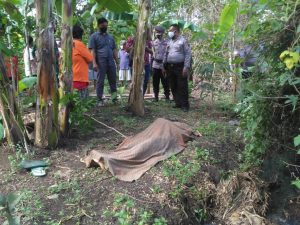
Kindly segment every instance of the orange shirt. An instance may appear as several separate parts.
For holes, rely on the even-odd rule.
[[[88,75],[88,64],[93,61],[93,57],[92,55],[88,49],[81,41],[73,39],[73,51],[72,55],[73,67],[73,81],[84,82],[89,82]]]

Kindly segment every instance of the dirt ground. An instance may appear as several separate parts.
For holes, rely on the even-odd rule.
[[[120,181],[113,177],[109,172],[100,170],[100,168],[86,168],[80,160],[90,150],[113,150],[122,141],[122,137],[115,132],[93,121],[91,129],[84,130],[79,127],[74,128],[70,137],[61,141],[59,148],[55,150],[46,150],[34,149],[33,159],[43,159],[49,163],[46,176],[41,178],[34,177],[28,172],[17,168],[18,159],[5,146],[1,146],[0,157],[0,193],[7,194],[14,191],[21,193],[22,197],[16,208],[16,214],[21,216],[22,224],[35,225],[56,225],[61,224],[70,225],[79,224],[83,225],[114,224],[200,224],[206,221],[213,221],[208,208],[213,207],[208,200],[208,192],[201,188],[209,178],[214,183],[218,183],[220,179],[228,177],[239,165],[240,155],[243,145],[238,127],[232,122],[236,119],[228,104],[218,100],[214,105],[198,100],[192,100],[192,106],[190,112],[186,113],[178,109],[172,109],[172,104],[162,100],[158,103],[146,100],[146,117],[134,117],[119,104],[115,105],[109,104],[100,108],[96,107],[88,113],[98,120],[120,131],[128,136],[133,135],[143,130],[158,117],[186,123],[199,133],[183,152],[178,155],[159,163],[145,174],[137,181],[130,183]],[[5,220],[0,216],[0,225]]]

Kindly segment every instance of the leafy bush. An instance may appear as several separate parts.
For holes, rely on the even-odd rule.
[[[71,102],[72,106],[70,117],[71,126],[78,127],[79,127],[82,132],[87,131],[91,129],[92,127],[92,122],[90,118],[86,116],[96,104],[96,99],[92,98],[89,98],[82,100],[79,95],[78,92],[74,92],[73,95],[67,96],[65,97],[68,98],[64,101],[69,102],[67,101]]]

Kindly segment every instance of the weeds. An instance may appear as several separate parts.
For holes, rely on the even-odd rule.
[[[143,209],[138,210],[135,208],[135,204],[134,200],[129,197],[128,195],[124,194],[116,194],[114,199],[113,206],[113,210],[105,210],[103,214],[105,218],[109,219],[112,218],[116,220],[118,225],[145,225],[149,224],[162,225],[167,225],[167,223],[166,219],[162,217],[158,218],[153,218],[154,216],[152,211],[148,211]]]
[[[71,102],[72,102],[73,108],[71,111],[70,116],[71,125],[81,128],[79,130],[82,132],[90,131],[92,128],[92,120],[85,115],[85,113],[89,113],[91,110],[96,104],[96,99],[94,98],[88,98],[83,101],[77,92],[76,93],[75,91],[73,95],[69,97]]]
[[[149,189],[155,194],[159,194],[158,193],[162,192],[162,191],[161,187],[157,186],[153,186],[152,188]]]
[[[216,121],[212,121],[207,124],[203,125],[201,125],[195,129],[199,132],[204,136],[216,136],[222,132],[223,132],[225,127],[217,122]]]
[[[50,194],[63,194],[64,192],[68,192],[68,196],[69,196],[65,201],[66,204],[78,204],[80,201],[82,197],[81,195],[81,191],[79,183],[75,178],[75,180],[60,182],[49,187],[48,190]]]
[[[195,173],[199,171],[200,168],[200,164],[196,163],[190,163],[192,162],[186,163],[181,163],[179,159],[175,156],[172,156],[171,158],[166,164],[163,169],[163,173],[165,176],[173,178],[177,180],[180,184],[184,184],[188,182],[188,181]]]
[[[132,117],[128,117],[120,115],[121,116],[115,116],[113,119],[113,121],[123,126],[125,127],[123,128],[130,128],[135,126],[137,121],[136,120],[136,119]]]
[[[202,222],[206,221],[208,217],[207,213],[204,209],[200,208],[198,209],[194,209],[194,214],[198,222]]]
[[[12,174],[13,173],[14,173],[20,168],[19,165],[21,161],[31,159],[34,154],[33,152],[27,153],[25,153],[25,149],[20,145],[18,143],[15,147],[15,154],[9,155],[8,158],[10,165]]]
[[[47,219],[47,215],[43,210],[44,206],[40,198],[32,191],[31,191],[24,189],[26,190],[21,191],[23,197],[21,198],[20,203],[16,208],[17,212],[18,212],[23,215],[22,218],[22,224],[39,225],[39,221],[43,221]]]
[[[195,158],[201,160],[205,160],[206,162],[209,158],[210,154],[209,150],[200,148],[198,147],[195,148],[196,154]]]

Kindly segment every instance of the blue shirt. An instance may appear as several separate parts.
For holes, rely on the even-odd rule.
[[[96,32],[91,35],[88,46],[89,48],[95,50],[96,55],[96,59],[99,60],[100,58],[113,59],[113,50],[116,49],[116,46],[114,38],[110,35],[106,33],[105,33]]]

